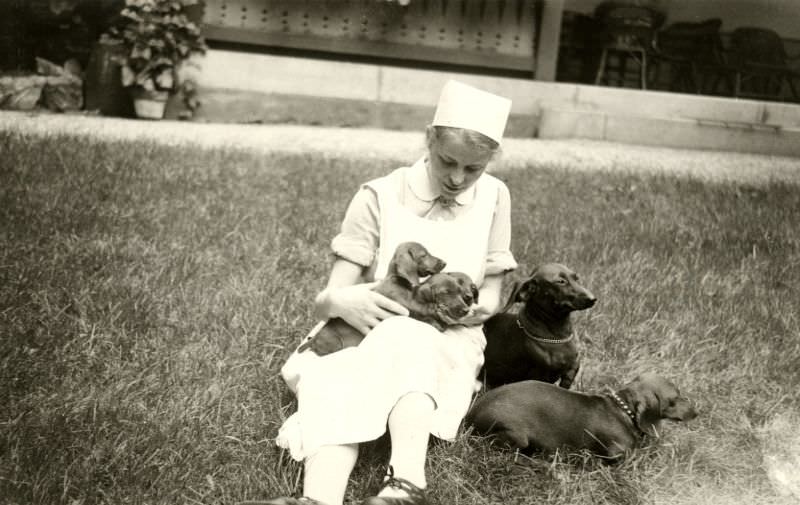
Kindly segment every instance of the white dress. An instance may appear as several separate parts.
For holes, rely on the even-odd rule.
[[[398,399],[408,392],[426,392],[436,403],[431,434],[443,439],[453,440],[475,390],[475,379],[483,363],[483,353],[486,343],[481,326],[456,326],[441,332],[429,325],[406,317],[396,316],[384,320],[369,332],[359,346],[346,349],[321,357],[309,351],[292,354],[281,370],[284,380],[298,397],[298,410],[284,422],[277,439],[278,445],[289,450],[293,458],[299,461],[314,454],[320,446],[356,443],[376,439],[385,432],[388,416]],[[459,271],[469,274],[479,287],[483,281],[489,237],[500,181],[485,172],[477,181],[473,206],[451,221],[436,221],[417,216],[400,204],[395,187],[403,173],[399,170],[366,184],[376,192],[380,209],[380,247],[377,254],[376,279],[384,277],[391,257],[398,243],[411,240],[422,243],[430,252],[446,261],[445,271]],[[322,322],[304,340],[312,337]]]

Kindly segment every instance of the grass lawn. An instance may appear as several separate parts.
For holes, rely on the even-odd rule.
[[[325,283],[330,263],[328,245],[358,184],[409,160],[346,159],[318,154],[257,155],[242,151],[161,146],[144,142],[101,142],[0,132],[0,406],[0,504],[227,504],[300,491],[301,467],[273,445],[278,427],[295,405],[277,370],[312,322],[310,300]],[[510,187],[513,204],[513,251],[526,270],[541,261],[560,261],[574,268],[599,298],[598,306],[576,317],[585,367],[577,387],[586,390],[619,385],[641,371],[654,370],[673,380],[697,405],[701,416],[686,425],[669,425],[622,464],[607,466],[582,453],[526,458],[489,447],[485,440],[465,434],[455,442],[431,444],[428,472],[432,499],[439,504],[780,504],[800,499],[779,495],[770,478],[797,485],[800,463],[800,312],[800,186],[776,182],[754,185],[703,182],[663,175],[576,171],[542,163],[497,173]],[[354,503],[376,491],[388,450],[385,440],[369,444],[353,475],[348,497]]]

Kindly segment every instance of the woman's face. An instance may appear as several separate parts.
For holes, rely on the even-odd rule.
[[[453,198],[471,187],[482,174],[492,157],[492,153],[479,150],[466,144],[458,139],[451,136],[442,136],[439,140],[429,141],[429,175],[442,196]]]

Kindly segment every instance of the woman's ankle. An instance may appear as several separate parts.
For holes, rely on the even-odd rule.
[[[418,465],[399,465],[390,463],[387,469],[387,472],[383,480],[385,484],[390,482],[392,480],[398,480],[402,482],[407,482],[418,488],[423,489],[427,488],[427,484],[424,467],[417,468]]]
[[[383,487],[377,496],[386,497],[405,497],[409,496],[409,491],[424,490],[427,486],[424,469],[418,472],[403,472],[402,467],[399,473],[395,466],[390,464],[387,469],[387,472],[383,480]]]

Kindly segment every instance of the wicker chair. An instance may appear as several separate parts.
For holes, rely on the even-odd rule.
[[[777,33],[769,29],[754,27],[740,27],[731,32],[730,46],[727,52],[727,62],[734,79],[733,92],[734,97],[744,97],[783,100],[787,90],[793,101],[800,101],[800,97],[795,81],[800,78],[800,74],[789,67],[789,61],[796,59],[800,56],[790,57],[786,54],[782,39]]]
[[[722,42],[720,34],[721,21],[718,17],[700,22],[680,22],[672,24],[657,33],[654,45],[654,52],[658,62],[664,62],[669,68],[669,82],[667,86],[670,91],[694,93],[712,93],[717,84],[725,75],[725,67]]]

